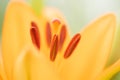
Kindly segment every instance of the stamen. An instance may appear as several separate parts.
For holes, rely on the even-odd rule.
[[[51,40],[52,35],[50,25],[48,22],[46,25],[46,39],[48,46],[50,46]]]
[[[37,23],[31,22],[31,27],[30,32],[32,41],[34,45],[36,45],[37,48],[40,49],[40,37],[39,30],[36,24]]]
[[[50,57],[51,61],[54,61],[57,55],[58,49],[58,36],[56,35],[54,35],[52,41],[51,42],[50,53]]]
[[[66,31],[67,33],[66,26],[64,24],[61,29],[60,34],[59,45],[59,49],[60,51],[63,45],[66,37]]]
[[[80,41],[81,35],[79,33],[75,35],[70,42],[65,52],[64,57],[66,59],[70,56],[76,47],[79,41]]]

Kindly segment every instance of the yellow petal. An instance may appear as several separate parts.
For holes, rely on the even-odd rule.
[[[32,38],[32,34],[31,36],[30,32],[32,28],[32,25],[36,24],[39,30],[40,30],[41,30],[41,31],[37,31],[39,35],[41,34],[39,32],[43,31],[40,29],[39,28],[40,25],[41,27],[41,22],[39,20],[34,14],[32,10],[31,10],[29,6],[22,2],[12,1],[8,6],[6,12],[4,22],[2,34],[2,47],[3,59],[5,63],[3,64],[5,64],[5,68],[8,78],[11,79],[11,75],[13,64],[14,61],[19,54],[19,53],[25,45],[29,44],[30,45],[34,46],[34,45]],[[38,41],[40,41],[39,39]]]
[[[2,57],[1,53],[1,49],[0,51],[0,80],[7,80],[7,79],[4,68]]]
[[[106,69],[100,74],[99,75],[96,80],[111,80],[111,79],[116,73],[120,72],[120,59],[112,65]]]
[[[119,50],[120,46],[119,43],[120,45],[120,25],[118,25],[116,29],[116,33],[113,45],[111,53],[108,61],[106,66],[110,66],[111,65],[115,62],[120,58],[120,48]]]
[[[94,79],[103,69],[105,65],[107,59],[110,52],[114,36],[116,24],[116,20],[114,14],[112,14],[110,13],[98,19],[89,25],[80,33],[81,35],[81,39],[78,45],[74,51],[71,56],[64,61],[64,66],[61,72],[61,74],[65,79],[66,80],[94,80]]]
[[[24,47],[23,51],[17,59],[14,67],[14,72],[13,76],[14,74],[13,80],[59,80],[58,76],[57,75],[53,69],[52,68],[52,67],[46,58],[47,57],[43,55],[45,54],[40,53],[34,48],[27,48],[29,47],[25,48]]]

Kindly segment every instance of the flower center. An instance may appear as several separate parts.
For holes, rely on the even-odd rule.
[[[64,54],[64,58],[66,59],[72,54],[78,43],[80,41],[81,35],[79,33],[75,35],[70,42]]]
[[[50,60],[53,61],[54,61],[57,55],[58,49],[58,35],[55,34],[53,37],[52,42],[51,40],[50,51]]]
[[[32,41],[35,46],[39,49],[40,49],[40,37],[39,30],[36,24],[37,23],[31,22],[31,27],[30,32]]]

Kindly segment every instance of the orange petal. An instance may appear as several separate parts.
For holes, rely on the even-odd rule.
[[[29,47],[25,48],[24,47],[23,51],[19,56],[16,61],[14,69],[14,79],[12,80],[29,80],[27,79],[34,80],[60,80],[55,72],[52,68],[52,67],[46,58],[47,57],[43,55],[45,54],[40,53],[34,48],[30,47],[32,48],[27,48]]]
[[[64,66],[60,74],[66,79],[64,80],[94,80],[95,77],[102,71],[104,67],[109,54],[111,49],[114,36],[116,24],[116,20],[114,14],[112,14],[110,13],[98,19],[89,25],[80,33],[81,35],[81,39],[78,44],[78,45],[70,57],[65,60],[63,64]]]

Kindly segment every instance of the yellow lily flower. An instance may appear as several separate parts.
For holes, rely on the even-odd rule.
[[[105,65],[109,56],[111,49],[113,41],[116,25],[116,18],[114,14],[110,13],[103,16],[99,18],[90,24],[82,31],[78,33],[72,38],[70,37],[67,26],[68,26],[64,18],[58,10],[51,8],[46,8],[42,10],[40,16],[36,15],[32,9],[24,3],[22,2],[13,1],[9,3],[9,4],[6,11],[3,28],[2,37],[2,56],[0,59],[0,80],[96,80],[103,80],[105,76],[105,75],[110,77],[105,79],[108,79],[120,70],[119,69],[120,61],[119,61],[107,69],[105,69]],[[110,71],[113,70],[113,72]]]

